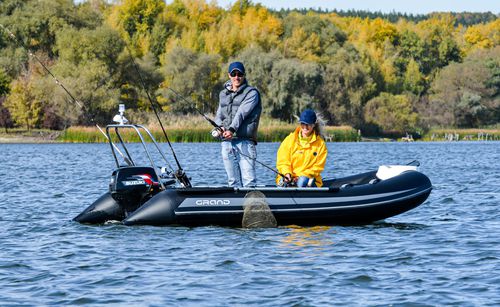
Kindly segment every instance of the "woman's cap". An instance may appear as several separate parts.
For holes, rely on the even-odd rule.
[[[300,116],[299,122],[302,123],[310,125],[315,124],[317,119],[316,113],[312,110],[311,109],[307,109],[303,111]]]
[[[234,62],[230,64],[228,69],[228,73],[230,73],[235,70],[237,70],[241,72],[243,74],[245,74],[245,69],[243,63],[239,62]]]

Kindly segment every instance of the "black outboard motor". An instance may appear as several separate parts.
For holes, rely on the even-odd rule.
[[[130,167],[123,167],[118,169],[113,172],[109,186],[110,192],[113,199],[127,212],[133,212],[141,205],[159,192],[161,186],[157,175],[152,167],[142,167],[132,166]]]

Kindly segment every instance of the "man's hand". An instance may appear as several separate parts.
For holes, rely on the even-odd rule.
[[[293,179],[290,173],[286,173],[288,174],[285,174],[284,181],[287,183],[289,183],[293,181]]]
[[[233,132],[232,132],[229,130],[224,130],[223,135],[222,133],[223,138],[227,140],[231,140],[233,137]]]

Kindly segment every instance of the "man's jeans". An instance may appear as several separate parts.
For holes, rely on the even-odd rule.
[[[256,147],[253,141],[245,140],[234,140],[230,141],[222,141],[222,156],[224,165],[228,178],[228,185],[233,187],[242,185],[244,187],[255,186],[257,182],[255,172],[255,160],[257,156]]]

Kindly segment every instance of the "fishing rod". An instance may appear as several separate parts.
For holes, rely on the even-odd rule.
[[[181,166],[173,148],[166,132],[163,125],[152,99],[146,86],[145,82],[135,61],[130,50],[127,45],[128,52],[131,56],[132,62],[135,69],[139,77],[142,86],[145,92],[158,121],[165,137],[170,148],[172,152],[173,156],[178,168],[174,173],[175,178],[185,187],[193,187],[189,179],[186,174],[183,170]],[[161,107],[158,102],[156,103]]]
[[[222,132],[224,128],[220,126],[211,119],[204,114],[198,109],[193,105],[196,105],[192,102],[188,100],[176,91],[171,88],[167,86],[167,89],[171,90],[171,91],[190,105],[191,105],[194,110],[195,110],[205,118],[217,131]],[[252,157],[242,153],[238,148],[234,148],[237,152],[243,156],[253,160],[268,169],[272,171],[278,175],[284,178],[286,178],[286,176],[274,169]],[[222,137],[218,137],[218,139],[222,140]],[[213,136],[217,138],[214,134]]]
[[[43,68],[55,81],[55,83],[61,87],[71,99],[75,103],[85,112],[86,111],[88,112],[82,103],[78,101],[64,85],[55,76],[37,56],[27,47],[19,41],[13,33],[2,24],[0,24],[0,28],[2,28],[13,40],[16,44],[27,51],[29,56],[35,59]],[[121,156],[128,165],[133,165],[133,162],[128,159],[119,149],[112,141],[111,143],[113,146]],[[90,116],[90,120],[98,129],[109,142],[109,138],[99,125],[97,124],[92,116]]]
[[[191,105],[194,110],[196,111],[208,121],[217,131],[222,132],[222,127],[218,125],[211,119],[203,113],[197,108],[196,108],[194,103],[188,100],[179,93],[173,89],[167,86],[167,88],[190,105]]]
[[[257,160],[257,159],[242,153],[238,148],[235,148],[238,153],[248,158],[253,160],[263,166],[272,171],[278,175],[284,178],[286,178],[287,177],[278,171],[263,163]]]

